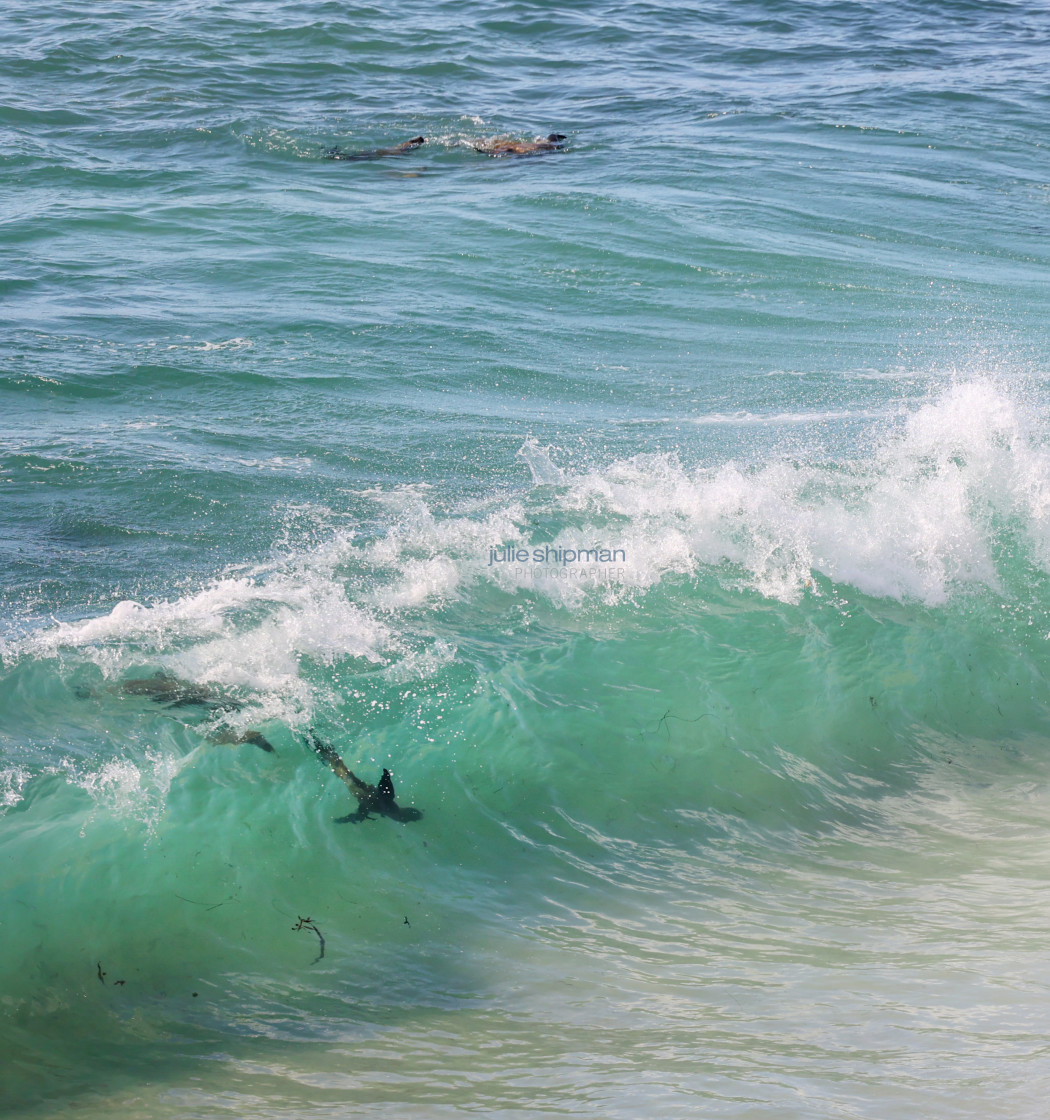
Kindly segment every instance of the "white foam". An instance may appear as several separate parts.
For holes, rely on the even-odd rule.
[[[364,606],[350,601],[343,581],[334,575],[334,566],[344,557],[351,537],[338,537],[312,552],[294,555],[283,566],[220,578],[201,590],[179,598],[146,604],[130,601],[119,602],[107,615],[74,623],[62,623],[6,645],[5,655],[59,656],[72,651],[96,664],[110,678],[145,665],[159,664],[182,679],[262,692],[261,707],[275,715],[291,715],[309,701],[309,691],[301,682],[300,669],[304,657],[327,664],[349,657],[375,662],[397,644],[389,627]]]
[[[457,651],[456,646],[449,642],[439,639],[431,646],[410,652],[399,661],[390,666],[385,673],[385,678],[393,683],[406,683],[413,680],[431,678],[444,666],[454,661]]]
[[[361,658],[375,663],[383,658],[381,652],[391,644],[392,636],[387,626],[347,599],[344,586],[329,573],[313,573],[310,579],[301,570],[291,575],[275,576],[265,582],[265,612],[259,622],[231,622],[217,638],[195,644],[171,660],[176,674],[193,679],[271,691],[296,692],[301,658],[307,657],[328,665],[342,658]]]
[[[556,484],[564,481],[564,472],[555,465],[550,456],[550,448],[542,448],[535,439],[530,436],[518,452],[518,456],[524,459],[530,470],[534,484]]]
[[[720,425],[765,425],[777,427],[791,425],[818,424],[848,420],[870,420],[887,418],[893,414],[884,410],[875,412],[867,409],[855,410],[829,410],[800,412],[754,413],[744,410],[732,413],[715,413],[689,418],[684,422],[697,426]],[[678,418],[674,418],[675,423],[683,422]]]
[[[755,589],[776,599],[797,600],[814,572],[874,595],[918,599],[928,604],[943,603],[955,586],[978,583],[993,587],[999,583],[993,556],[997,519],[1013,519],[1042,557],[1050,557],[1046,517],[1050,496],[1050,463],[1016,405],[990,381],[976,381],[954,386],[904,419],[871,457],[850,464],[779,461],[750,469],[727,463],[716,469],[689,470],[673,455],[639,455],[570,479],[563,506],[587,511],[594,521],[622,521],[623,527],[614,543],[627,551],[629,563],[625,584],[648,587],[667,574],[696,571],[699,566],[732,563]]]
[[[369,541],[341,531],[266,568],[236,570],[185,596],[146,603],[123,601],[102,617],[60,624],[2,646],[3,657],[68,655],[90,658],[110,676],[157,664],[186,679],[252,691],[260,702],[249,718],[295,719],[313,703],[303,664],[380,663],[388,680],[430,675],[454,653],[434,642],[429,614],[453,600],[494,592],[541,598],[568,609],[639,596],[665,579],[714,571],[724,580],[781,601],[796,602],[812,587],[814,574],[869,594],[938,605],[967,588],[1000,586],[999,551],[1018,541],[1027,559],[1050,572],[1050,462],[1033,415],[990,379],[952,385],[920,407],[885,422],[874,451],[850,460],[777,459],[753,466],[690,467],[674,454],[642,454],[581,471],[556,465],[557,450],[528,439],[520,451],[533,483],[515,495],[496,495],[444,512],[430,486],[414,485],[369,491],[388,527]],[[599,548],[618,555],[612,562],[530,562],[536,548],[577,552]],[[494,563],[493,549],[528,550],[530,563]]]
[[[251,348],[254,344],[250,339],[242,337],[236,337],[225,341],[215,342],[206,341],[201,345],[194,347],[194,349],[205,351],[235,349],[237,350]]]
[[[172,780],[189,760],[148,750],[141,765],[127,758],[109,759],[96,770],[77,770],[68,764],[62,767],[70,781],[90,794],[98,806],[111,812],[117,817],[142,822],[152,832],[163,813]]]
[[[713,567],[770,598],[797,602],[817,574],[872,595],[940,604],[961,587],[999,587],[995,555],[1004,531],[1021,534],[1033,559],[1050,567],[1050,461],[1025,411],[991,380],[973,380],[953,385],[912,412],[895,416],[873,453],[850,462],[778,460],[747,468],[730,462],[715,468],[689,468],[674,454],[639,455],[575,474],[554,464],[554,451],[528,439],[519,453],[529,467],[535,489],[526,499],[502,500],[489,509],[436,518],[427,505],[428,492],[415,488],[383,499],[399,516],[383,539],[369,547],[370,561],[388,571],[389,579],[374,601],[385,609],[436,604],[481,579],[510,592],[532,591],[570,608],[594,597],[610,601],[643,591],[670,575],[687,575]],[[538,543],[556,550],[604,549],[626,554],[626,563],[532,564],[532,548]],[[489,563],[492,548],[528,551],[527,563]],[[529,525],[538,518],[566,526],[552,538],[535,538]]]
[[[22,799],[24,787],[32,775],[28,768],[16,765],[0,770],[0,810],[4,810],[18,804]]]
[[[107,615],[72,623],[62,623],[38,636],[37,643],[41,652],[98,645],[113,641],[133,640],[146,644],[167,642],[174,632],[189,637],[218,632],[222,629],[226,612],[265,595],[250,577],[216,581],[201,591],[173,601],[160,601],[148,606],[129,600],[118,603]]]

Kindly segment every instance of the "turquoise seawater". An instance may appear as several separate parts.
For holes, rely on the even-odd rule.
[[[430,1117],[1039,1118],[1050,1090],[1050,241],[1050,8],[1028,0],[770,0],[415,3],[6,0],[0,13],[0,1104],[8,1117],[243,1118]],[[338,823],[357,803],[305,738],[312,728],[369,784],[390,768],[399,800],[423,818]],[[526,140],[563,133],[562,150],[498,159],[474,150],[492,137]],[[420,148],[367,161],[327,160],[421,136]],[[182,682],[181,705],[127,683],[156,675]]]

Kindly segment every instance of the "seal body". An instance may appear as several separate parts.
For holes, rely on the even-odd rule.
[[[169,709],[189,707],[195,707],[214,712],[239,712],[244,706],[243,702],[206,686],[192,683],[162,672],[157,672],[151,677],[130,679],[121,682],[116,688],[122,695],[145,698]],[[267,752],[274,753],[274,748],[259,731],[251,730],[239,733],[221,729],[208,735],[210,741],[228,744],[252,744]]]
[[[397,805],[390,771],[384,768],[378,784],[372,785],[361,780],[350,770],[334,748],[320,740],[311,730],[307,737],[311,747],[345,783],[357,800],[358,808],[356,812],[336,819],[336,823],[358,823],[372,818],[374,814],[389,817],[404,823],[422,818],[422,811],[413,807],[402,807]]]
[[[545,139],[539,139],[532,141],[521,141],[502,138],[494,138],[474,145],[474,150],[494,157],[519,156],[540,154],[560,150],[564,145],[566,138],[563,134],[552,133]]]
[[[129,679],[120,683],[119,690],[123,695],[144,697],[159,704],[171,707],[200,707],[220,711],[238,711],[244,706],[241,702],[233,698],[225,696],[206,686],[194,684],[159,671],[151,677]]]
[[[337,147],[326,149],[324,159],[347,161],[366,161],[379,159],[384,157],[401,155],[414,150],[426,142],[426,137],[418,136],[393,147],[372,149],[355,152],[347,152]]]

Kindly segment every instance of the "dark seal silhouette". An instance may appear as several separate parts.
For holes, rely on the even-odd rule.
[[[539,154],[561,150],[567,138],[563,134],[551,133],[546,138],[529,141],[521,141],[498,137],[482,141],[474,145],[474,150],[480,153],[495,157],[518,156]]]
[[[357,812],[336,819],[336,823],[358,823],[372,818],[374,814],[386,816],[404,823],[421,819],[423,812],[413,807],[401,807],[397,805],[390,771],[384,768],[379,783],[374,786],[359,779],[346,765],[334,748],[320,740],[311,729],[307,735],[307,741],[312,748],[344,782],[358,801]]]
[[[143,697],[168,707],[199,707],[220,711],[237,711],[243,707],[242,702],[218,692],[210,687],[185,681],[164,672],[157,672],[152,677],[130,679],[119,682],[119,690],[123,695]]]
[[[324,155],[324,159],[348,161],[367,161],[379,159],[389,156],[403,155],[418,148],[426,142],[426,137],[418,136],[395,146],[350,152],[337,147],[326,149]]]
[[[235,712],[244,708],[244,703],[207,686],[185,681],[164,672],[157,672],[151,677],[126,679],[115,687],[122,695],[144,698],[170,709],[189,707],[195,707],[215,712]],[[207,736],[211,741],[226,744],[252,744],[267,752],[274,752],[274,748],[259,731],[253,730],[238,732],[226,729],[213,732]]]

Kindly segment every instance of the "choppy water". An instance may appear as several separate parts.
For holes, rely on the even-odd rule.
[[[333,3],[10,3],[0,13],[3,341],[0,350],[0,847],[0,1085],[8,1115],[315,1118],[345,1116],[1040,1117],[1050,1086],[1048,642],[1050,638],[1049,13],[1041,3],[399,3],[384,10]],[[302,738],[312,726],[369,782],[386,766],[420,822],[333,823],[354,801]],[[165,707],[120,687],[159,671],[242,705]],[[472,146],[495,135],[524,138],[566,134],[563,152],[493,160]],[[420,150],[371,162],[326,161],[324,150],[387,147],[422,133]],[[277,749],[217,743],[254,729]]]

